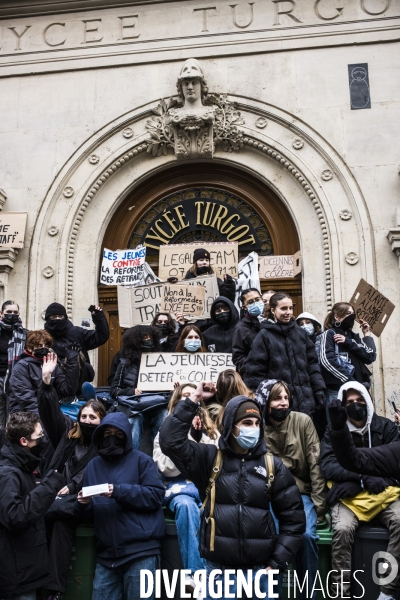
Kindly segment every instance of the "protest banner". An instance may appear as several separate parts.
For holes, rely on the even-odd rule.
[[[181,313],[185,316],[194,316],[199,317],[204,313],[205,305],[205,288],[201,286],[182,285],[170,284],[164,283],[163,298],[161,305],[161,311],[175,314],[176,313]]]
[[[238,269],[238,276],[236,284],[235,301],[235,305],[240,312],[241,307],[240,298],[242,292],[247,289],[254,288],[260,291],[260,282],[258,270],[258,254],[253,251],[246,257],[239,262]]]
[[[27,219],[27,213],[23,212],[0,212],[0,247],[17,248],[24,248],[24,241]]]
[[[222,278],[224,274],[228,274],[235,278],[237,277],[238,255],[238,242],[204,243],[202,242],[197,244],[189,244],[161,245],[159,256],[159,277],[164,281],[171,277],[184,278],[187,272],[193,264],[193,254],[196,247],[206,249],[210,254],[210,264],[218,277]]]
[[[259,257],[259,276],[264,279],[283,278],[292,278],[301,272],[301,254],[300,251],[292,255],[277,255],[263,256]]]
[[[172,391],[174,388],[174,382],[185,383],[197,383],[201,381],[212,381],[216,383],[219,373],[227,369],[235,369],[231,353],[160,353],[156,352],[142,354],[140,369],[137,387],[143,391]]]
[[[390,317],[396,306],[375,288],[363,279],[361,279],[350,301],[351,305],[354,309],[357,322],[367,321],[370,326],[372,333],[378,337],[380,336]]]
[[[123,286],[117,286],[118,302],[119,323],[121,327],[128,328],[139,324],[147,325],[151,323],[156,313],[160,311],[160,307],[163,297],[164,283],[156,283],[148,285],[132,287],[128,288]]]
[[[107,285],[141,285],[144,281],[144,265],[146,254],[146,250],[145,246],[138,246],[134,249],[112,251],[106,248],[103,251],[103,257],[100,278],[100,283]]]
[[[219,295],[219,289],[216,274],[201,276],[192,279],[179,281],[174,285],[187,285],[201,287],[205,287],[205,292],[204,311],[200,317],[195,317],[201,319],[205,319],[210,318],[210,312],[212,304]]]

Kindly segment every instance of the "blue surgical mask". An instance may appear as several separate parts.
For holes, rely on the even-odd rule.
[[[184,346],[187,351],[191,352],[195,352],[199,350],[201,346],[201,340],[193,339],[195,340],[190,339],[186,339],[184,343]]]
[[[300,326],[306,331],[309,336],[313,335],[315,331],[314,325],[310,323],[311,324],[304,324]]]
[[[240,432],[238,437],[234,436],[239,445],[244,449],[250,449],[254,448],[257,444],[259,440],[260,436],[260,427],[247,427],[243,426],[238,428]]]
[[[265,306],[263,301],[258,301],[248,306],[247,309],[248,313],[252,316],[256,317],[262,314],[263,311]]]

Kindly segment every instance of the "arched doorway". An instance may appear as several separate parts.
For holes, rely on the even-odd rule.
[[[288,210],[275,193],[263,183],[247,172],[222,163],[195,162],[177,165],[149,178],[134,189],[117,208],[105,232],[102,246],[112,250],[133,247],[140,243],[148,245],[147,260],[154,271],[158,272],[158,246],[163,243],[188,243],[196,241],[226,241],[236,238],[239,244],[239,256],[243,257],[253,250],[260,254],[293,254],[300,249],[300,242],[294,222]],[[121,345],[121,331],[118,320],[117,292],[115,287],[100,285],[98,289],[100,303],[108,316],[111,332],[109,341],[99,350],[98,385],[106,385],[110,361]],[[302,311],[301,277],[290,279],[261,280],[262,291],[271,288],[291,294],[295,305],[295,315]]]

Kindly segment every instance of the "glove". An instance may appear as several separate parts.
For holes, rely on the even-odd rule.
[[[227,274],[224,275],[224,280],[225,282],[230,284],[234,283],[234,281],[231,275]]]
[[[316,410],[320,410],[324,408],[326,403],[326,396],[324,391],[320,390],[316,392],[315,392],[314,396],[316,405]]]
[[[347,422],[347,413],[346,408],[342,406],[341,400],[333,400],[328,406],[329,414],[331,425],[332,430],[337,431],[343,430]]]
[[[81,349],[80,345],[76,343],[72,343],[66,348],[67,354],[67,356],[72,356],[77,355],[80,353]]]
[[[372,494],[378,494],[385,490],[388,486],[387,482],[383,478],[379,477],[367,476],[363,476],[362,479],[365,489]]]
[[[338,500],[342,498],[347,498],[354,497],[363,490],[360,483],[356,481],[347,481],[345,482],[336,482],[329,491],[326,497],[326,502],[331,505],[335,504]]]

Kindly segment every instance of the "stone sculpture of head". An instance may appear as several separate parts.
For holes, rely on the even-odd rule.
[[[177,87],[179,96],[182,103],[195,103],[200,100],[203,105],[207,94],[208,90],[206,81],[200,63],[195,59],[192,58],[185,61],[185,62],[181,69],[177,82]]]

